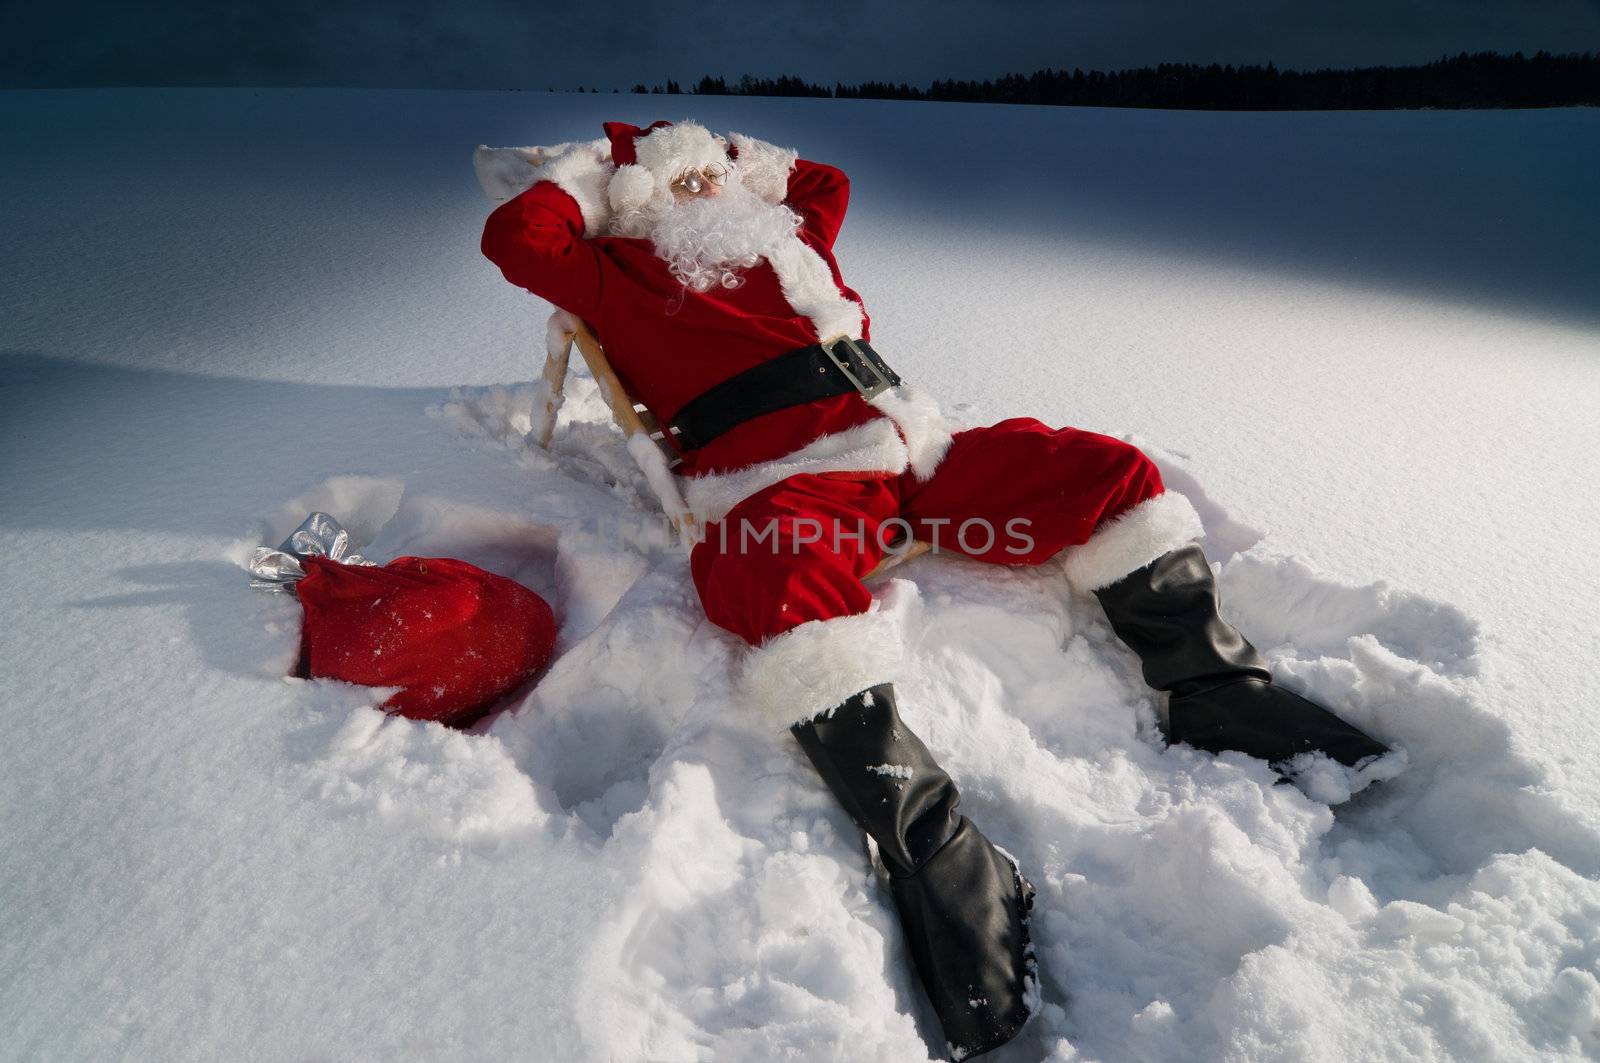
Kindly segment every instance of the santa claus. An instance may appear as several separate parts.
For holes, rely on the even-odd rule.
[[[622,384],[668,427],[688,503],[705,529],[691,556],[691,573],[708,618],[750,643],[743,676],[749,707],[788,725],[830,790],[878,845],[920,976],[958,1058],[990,1050],[1013,1037],[1039,1000],[1026,922],[1034,891],[1018,867],[958,811],[958,788],[898,715],[894,685],[902,649],[891,614],[861,580],[905,535],[983,562],[1033,566],[1060,554],[1071,589],[1097,596],[1115,632],[1140,658],[1149,685],[1168,693],[1166,735],[1205,750],[1240,750],[1287,769],[1312,752],[1358,767],[1388,748],[1314,704],[1274,684],[1262,658],[1220,615],[1212,573],[1198,546],[1201,519],[1140,450],[1112,437],[1021,417],[954,432],[931,397],[904,381],[874,347],[864,301],[844,283],[833,251],[850,195],[844,172],[744,134],[717,135],[693,121],[636,126],[608,122],[602,139],[570,145],[519,180],[486,222],[481,249],[509,280],[585,320],[600,339]],[[903,368],[915,353],[891,357]]]

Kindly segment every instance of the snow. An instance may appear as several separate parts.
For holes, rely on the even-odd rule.
[[[487,203],[469,169],[472,146],[588,138],[603,119],[650,120],[637,98],[538,94],[188,90],[0,93],[8,160],[0,176],[0,374],[5,581],[0,762],[0,1027],[18,1058],[296,1058],[923,1059],[944,1052],[868,850],[787,736],[743,711],[734,694],[740,646],[700,615],[681,552],[590,379],[573,377],[549,453],[530,446],[548,306],[509,287],[476,250]],[[1155,699],[1091,600],[1065,595],[1058,566],[1010,572],[943,557],[909,561],[888,576],[915,667],[897,689],[902,714],[963,788],[963,807],[1034,881],[1039,1013],[998,1059],[1580,1058],[1600,1054],[1600,780],[1591,692],[1600,606],[1581,560],[1600,518],[1584,461],[1600,450],[1600,223],[1586,184],[1600,159],[1597,112],[1210,114],[683,97],[686,114],[844,166],[855,188],[838,254],[890,360],[975,421],[1025,414],[1134,437],[1201,510],[1228,614],[1268,656],[1278,677],[1405,750],[1405,768],[1329,811],[1348,781],[1318,770],[1284,786],[1258,761],[1158,747]],[[557,659],[536,687],[473,735],[381,715],[385,692],[286,677],[298,632],[295,602],[249,589],[243,562],[319,508],[339,518],[364,556],[453,555],[519,580],[551,599],[561,624]]]

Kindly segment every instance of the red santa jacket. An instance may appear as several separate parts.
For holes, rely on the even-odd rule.
[[[740,288],[694,292],[675,279],[647,240],[605,235],[610,213],[602,190],[610,165],[583,146],[541,167],[533,184],[495,209],[486,221],[481,248],[509,281],[586,320],[628,391],[667,424],[682,406],[714,385],[774,356],[839,335],[870,341],[870,321],[859,296],[845,285],[831,250],[848,208],[849,183],[841,170],[736,134],[739,169],[765,173],[768,201],[781,198],[804,219],[798,234],[744,274]],[[949,444],[949,430],[935,403],[925,394],[904,384],[867,402],[854,392],[777,411],[742,423],[701,448],[683,453],[684,499],[702,521],[716,520],[747,495],[798,472],[846,471],[930,474]],[[891,349],[889,361],[904,373]]]

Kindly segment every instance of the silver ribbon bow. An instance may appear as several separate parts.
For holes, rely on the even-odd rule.
[[[377,564],[350,550],[349,532],[335,519],[321,510],[310,514],[295,531],[276,548],[256,547],[247,567],[252,577],[250,586],[275,592],[293,594],[295,584],[306,576],[301,562],[305,557],[320,556],[346,564],[372,566]]]

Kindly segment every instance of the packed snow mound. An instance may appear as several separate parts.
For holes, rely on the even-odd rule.
[[[1582,1056],[1599,1045],[1600,838],[1583,828],[1478,693],[1476,624],[1456,608],[1385,585],[1339,584],[1263,542],[1219,558],[1225,611],[1267,655],[1280,682],[1330,705],[1405,754],[1405,769],[1330,811],[1342,783],[1312,770],[1295,788],[1252,758],[1161,747],[1158,703],[1091,598],[1072,596],[1058,565],[1010,571],[943,555],[903,565],[888,582],[914,662],[900,688],[903,713],[962,787],[965,811],[1016,858],[1040,889],[1032,920],[1044,995],[1040,1013],[998,1059],[1270,1059],[1313,1058]],[[743,644],[704,620],[686,570],[591,382],[575,377],[549,452],[526,443],[537,387],[461,389],[428,412],[495,448],[536,478],[554,536],[553,569],[564,618],[562,653],[536,688],[470,737],[361,710],[330,724],[306,770],[324,801],[378,810],[398,830],[455,843],[559,820],[599,873],[623,884],[617,904],[597,913],[573,991],[586,1059],[922,1058],[939,1055],[938,1028],[911,976],[888,893],[859,832],[833,802],[781,726],[739,705],[734,679]],[[1217,506],[1176,458],[1155,452],[1170,483],[1184,485],[1234,544],[1260,538]],[[407,551],[433,546],[425,534],[409,532]]]

